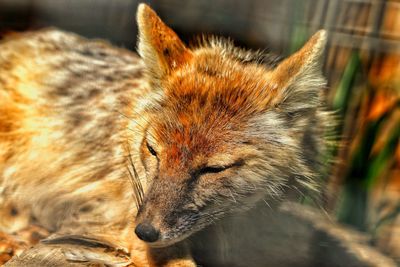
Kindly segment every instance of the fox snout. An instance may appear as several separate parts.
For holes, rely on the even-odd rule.
[[[136,217],[136,222],[135,233],[139,239],[149,243],[153,243],[158,241],[161,237],[161,222],[160,218],[159,211],[156,207],[158,207],[157,203],[151,200],[151,197],[147,196],[144,202],[141,206]]]
[[[179,241],[191,233],[193,224],[195,224],[197,211],[194,207],[193,202],[189,194],[190,190],[183,181],[173,181],[169,179],[162,180],[157,177],[148,191],[144,201],[137,214],[135,232],[138,238],[154,246],[162,247]]]

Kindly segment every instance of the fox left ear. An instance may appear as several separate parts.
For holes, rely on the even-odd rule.
[[[153,78],[159,79],[185,63],[191,56],[191,52],[179,38],[175,32],[163,23],[161,19],[157,15],[150,7],[145,4],[141,4],[138,6],[137,21],[139,29],[139,37],[138,50],[148,69]]]
[[[280,63],[272,73],[270,77],[272,90],[276,90],[276,96],[273,105],[280,105],[288,111],[301,108],[315,107],[319,102],[320,89],[325,85],[325,80],[322,75],[322,57],[326,43],[327,35],[325,30],[320,30],[310,38],[308,42],[298,51]]]

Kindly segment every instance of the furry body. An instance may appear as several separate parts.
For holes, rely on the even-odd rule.
[[[136,265],[194,266],[189,251],[195,252],[214,229],[208,225],[223,218],[220,225],[231,225],[233,230],[246,226],[250,231],[244,234],[254,238],[263,224],[255,218],[269,213],[264,201],[273,202],[292,192],[318,189],[317,178],[321,171],[320,153],[324,147],[323,137],[328,115],[323,109],[320,90],[324,85],[319,66],[325,40],[324,32],[314,36],[301,51],[278,65],[264,65],[259,54],[240,50],[223,41],[212,40],[192,49],[187,48],[171,30],[146,5],[141,5],[138,14],[140,35],[139,50],[142,60],[134,54],[99,41],[91,41],[56,30],[46,30],[10,38],[0,43],[0,193],[3,217],[0,226],[5,231],[17,220],[21,228],[32,220],[59,235],[73,234],[101,238],[130,251]],[[252,239],[230,242],[228,250],[222,246],[201,250],[199,263],[233,266],[228,251],[234,255],[250,244]],[[157,240],[145,243],[137,239],[133,232],[141,223],[157,231]],[[210,243],[219,244],[217,235]],[[142,203],[142,188],[146,194]],[[233,214],[239,214],[237,218],[228,218]],[[262,260],[266,252],[259,252]],[[143,233],[141,239],[149,239]]]
[[[1,120],[0,124],[1,150],[1,217],[0,226],[3,231],[16,231],[24,227],[33,220],[52,231],[68,231],[77,224],[82,225],[79,230],[84,234],[87,230],[84,225],[90,225],[91,232],[97,228],[98,234],[102,234],[105,227],[125,228],[129,217],[135,215],[136,205],[132,197],[133,193],[127,174],[127,158],[129,154],[124,147],[126,143],[127,119],[123,115],[127,107],[132,107],[132,100],[136,100],[148,90],[143,79],[143,64],[137,56],[127,51],[116,49],[105,43],[97,41],[89,41],[72,34],[50,29],[9,38],[1,43],[0,68]],[[12,210],[18,210],[17,214],[12,214]]]

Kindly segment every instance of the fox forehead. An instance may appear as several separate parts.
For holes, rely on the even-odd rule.
[[[165,77],[161,84],[162,88],[165,93],[166,102],[176,106],[184,107],[187,110],[194,110],[201,114],[210,115],[207,109],[215,110],[219,112],[235,114],[245,116],[252,115],[256,112],[265,111],[271,101],[276,95],[276,89],[273,82],[270,78],[271,71],[265,66],[254,63],[244,63],[239,60],[229,57],[223,49],[208,48],[204,48],[194,52],[194,56],[183,66]]]

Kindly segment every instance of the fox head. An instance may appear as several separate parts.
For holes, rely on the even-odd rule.
[[[147,78],[158,98],[146,108],[150,116],[140,148],[140,155],[150,184],[143,203],[137,215],[137,225],[135,231],[139,238],[156,247],[163,247],[182,240],[228,213],[247,209],[259,201],[282,197],[288,187],[305,187],[313,189],[317,188],[316,177],[319,169],[320,151],[323,147],[322,137],[325,125],[321,91],[325,84],[321,71],[321,60],[326,40],[326,33],[320,30],[295,54],[273,66],[266,65],[261,54],[242,50],[225,41],[213,38],[193,48],[186,46],[172,30],[164,24],[150,7],[141,4],[138,10],[139,40],[138,49],[146,67]]]

